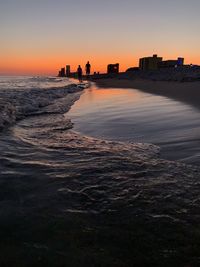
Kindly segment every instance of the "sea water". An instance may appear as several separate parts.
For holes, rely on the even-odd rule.
[[[121,256],[123,260],[116,266],[120,266],[129,255],[133,262],[148,258],[149,266],[153,259],[160,262],[177,259],[185,265],[185,257],[198,261],[199,249],[194,255],[193,248],[199,245],[199,190],[200,170],[197,165],[188,165],[178,162],[162,159],[159,146],[147,142],[158,144],[162,147],[174,144],[183,147],[184,140],[189,140],[192,149],[197,151],[187,156],[197,158],[198,149],[195,139],[198,135],[198,125],[197,121],[198,111],[189,106],[168,99],[142,93],[138,90],[116,89],[99,89],[93,86],[84,91],[71,80],[50,77],[14,77],[0,79],[0,206],[1,251],[4,259],[15,264],[19,261],[25,262],[24,267],[31,263],[37,265],[60,263],[64,266],[70,262],[74,266],[80,266],[80,258],[90,266],[102,261],[102,267],[110,256],[114,263]],[[179,160],[180,153],[175,145],[174,154]]]
[[[163,158],[174,160],[180,160],[184,162],[195,164],[200,164],[200,110],[192,106],[169,98],[146,93],[135,89],[111,88],[98,88],[94,83],[93,86],[85,91],[78,102],[77,101],[68,114],[74,123],[74,129],[84,134],[98,138],[127,142],[144,143],[150,143],[158,145],[161,149],[161,154]]]

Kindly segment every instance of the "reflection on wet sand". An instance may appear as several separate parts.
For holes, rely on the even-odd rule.
[[[199,164],[200,160],[199,141],[200,126],[199,125],[199,110],[183,103],[172,100],[169,98],[147,93],[134,89],[108,88],[99,88],[93,85],[93,87],[85,91],[81,97],[70,110],[69,115],[74,123],[74,129],[84,134],[95,137],[113,140],[139,142],[152,143],[160,146],[162,155],[165,159],[181,160],[188,163]]]

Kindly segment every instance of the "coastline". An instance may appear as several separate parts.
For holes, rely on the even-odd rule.
[[[18,119],[23,118],[11,129],[15,139],[11,139],[11,144],[0,156],[1,165],[0,167],[2,191],[1,214],[1,236],[2,244],[1,249],[5,266],[27,266],[31,264],[37,266],[51,265],[56,266],[74,266],[78,267],[91,266],[123,266],[128,267],[134,264],[139,266],[152,265],[158,266],[163,263],[167,266],[180,266],[198,261],[194,248],[199,252],[199,216],[192,216],[199,212],[199,185],[200,171],[199,167],[186,165],[182,163],[169,161],[159,158],[157,146],[149,144],[143,144],[116,142],[91,138],[74,132],[70,118],[62,119],[64,115],[78,99],[82,91],[77,92],[76,88],[69,89],[37,91],[35,97],[35,101],[39,101],[39,106],[34,102],[28,103],[26,112],[19,115]],[[13,149],[20,136],[19,152],[17,149],[17,165],[15,165],[15,155]],[[44,116],[43,124],[37,120],[39,116]],[[53,121],[48,120],[45,116],[53,116]],[[30,99],[30,94],[26,94],[24,100]],[[28,158],[29,152],[32,157]]]
[[[106,87],[111,88],[131,88],[138,89],[144,92],[158,95],[170,98],[175,100],[180,101],[193,106],[200,109],[200,81],[189,82],[167,81],[155,81],[144,79],[128,79],[110,78],[106,79],[94,79],[94,81],[101,89]]]

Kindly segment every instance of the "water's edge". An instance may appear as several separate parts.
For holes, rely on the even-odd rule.
[[[158,147],[148,144],[139,144],[107,141],[83,136],[73,131],[71,120],[65,114],[76,100],[80,97],[81,91],[76,89],[71,92],[63,89],[55,95],[55,91],[46,91],[44,98],[37,92],[31,100],[27,100],[27,106],[22,108],[27,117],[20,121],[8,130],[6,136],[2,131],[1,136],[0,172],[1,176],[0,183],[1,187],[0,202],[1,218],[0,223],[2,245],[0,246],[3,257],[3,261],[8,266],[16,266],[16,262],[21,266],[42,266],[46,264],[57,266],[99,266],[130,266],[134,263],[142,266],[164,262],[166,266],[171,266],[171,262],[176,262],[175,266],[191,262],[198,263],[199,215],[199,191],[200,171],[199,167],[191,166],[176,162],[164,160],[158,157]],[[30,109],[29,101],[40,102],[39,106]]]

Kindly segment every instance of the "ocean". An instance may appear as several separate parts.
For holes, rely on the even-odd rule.
[[[133,262],[137,266],[153,266],[170,266],[171,261],[177,266],[199,264],[199,200],[200,170],[197,163],[198,153],[197,143],[193,144],[192,152],[186,157],[195,159],[192,166],[180,162],[162,158],[162,147],[177,140],[177,146],[180,146],[180,134],[193,143],[198,136],[188,130],[190,126],[198,132],[197,117],[198,111],[170,100],[143,94],[136,90],[106,89],[98,89],[93,85],[85,90],[74,81],[52,77],[0,77],[0,187],[0,206],[1,266],[74,266],[132,266]],[[171,126],[172,133],[167,132]],[[174,149],[180,155],[175,145]],[[183,122],[189,120],[190,124]]]

